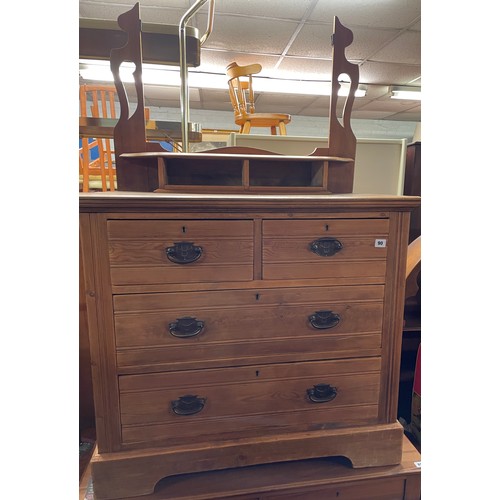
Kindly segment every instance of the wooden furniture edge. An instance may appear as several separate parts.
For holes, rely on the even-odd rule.
[[[253,438],[223,441],[215,447],[208,441],[195,446],[185,446],[179,445],[166,448],[96,454],[92,461],[92,475],[95,480],[94,488],[96,496],[99,500],[117,499],[126,496],[140,496],[152,493],[158,481],[167,476],[269,463],[330,456],[345,456],[351,461],[353,468],[398,465],[402,458],[403,427],[396,422],[391,424],[381,424],[361,427],[277,435],[264,438]],[[142,470],[141,475],[133,474],[134,470]]]

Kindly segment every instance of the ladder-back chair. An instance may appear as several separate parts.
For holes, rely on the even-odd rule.
[[[116,176],[113,139],[100,137],[92,138],[82,137],[81,142],[79,161],[80,177],[82,185],[82,192],[88,192],[92,186],[98,189],[114,191],[116,186]],[[116,110],[117,94],[114,86],[98,85],[80,85],[80,115],[84,117],[90,116],[96,118],[116,118]],[[98,156],[92,160],[92,152],[97,149]]]
[[[252,75],[259,73],[262,69],[261,64],[254,64],[243,66],[239,66],[236,62],[232,62],[226,68],[226,74],[229,78],[228,82],[230,97],[235,116],[235,122],[240,128],[239,132],[243,134],[248,134],[252,127],[260,127],[271,128],[271,135],[277,135],[277,127],[282,135],[286,135],[286,126],[291,120],[290,114],[274,113],[256,113],[252,77]]]

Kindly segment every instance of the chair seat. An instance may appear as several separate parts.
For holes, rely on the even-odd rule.
[[[238,125],[244,125],[248,120],[255,126],[267,127],[276,126],[281,122],[287,124],[291,121],[291,117],[289,114],[269,113],[252,113],[254,114],[241,115],[235,117],[235,123]]]

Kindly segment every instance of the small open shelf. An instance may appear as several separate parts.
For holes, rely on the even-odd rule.
[[[236,192],[240,191],[271,192],[342,192],[333,188],[335,182],[343,176],[342,167],[347,170],[354,160],[347,158],[320,156],[292,156],[269,154],[185,153],[147,152],[143,153],[129,153],[121,155],[125,159],[156,158],[158,163],[158,191],[163,192],[187,191],[196,192],[207,192],[215,190],[219,192]]]

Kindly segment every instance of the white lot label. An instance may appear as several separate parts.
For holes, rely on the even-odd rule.
[[[386,247],[386,239],[375,239],[375,247],[383,248]]]

